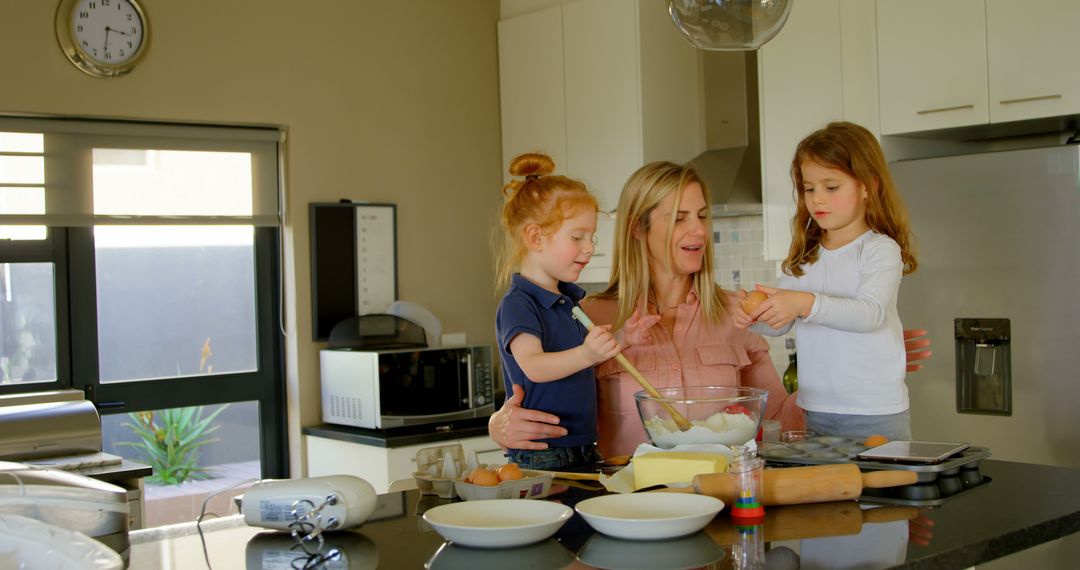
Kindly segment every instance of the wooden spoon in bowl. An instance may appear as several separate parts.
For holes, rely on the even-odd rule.
[[[621,354],[616,354],[615,360],[626,369],[645,391],[653,397],[659,399],[664,398],[635,367]],[[693,426],[689,421],[671,406],[668,403],[660,401],[661,405],[668,413],[681,431],[687,431]],[[582,323],[588,331],[594,330],[595,325],[579,306],[574,306],[571,311],[574,317]]]

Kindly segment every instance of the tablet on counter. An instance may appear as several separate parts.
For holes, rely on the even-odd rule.
[[[906,441],[891,441],[882,445],[866,450],[856,456],[860,459],[878,461],[889,461],[932,464],[939,463],[969,447],[969,443]]]

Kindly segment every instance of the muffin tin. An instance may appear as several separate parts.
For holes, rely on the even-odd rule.
[[[857,465],[862,471],[883,470],[905,470],[917,473],[917,483],[905,486],[879,489],[864,489],[862,498],[875,502],[921,506],[937,506],[947,499],[987,483],[991,480],[980,473],[979,466],[982,460],[990,457],[990,449],[973,446],[936,464],[925,464],[862,460],[856,456],[870,447],[862,445],[857,438],[830,436],[819,436],[802,441],[783,444],[772,443],[757,454],[774,466],[796,466],[847,463]]]

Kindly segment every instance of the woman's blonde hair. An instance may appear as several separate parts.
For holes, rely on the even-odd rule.
[[[664,258],[669,269],[673,267],[672,236],[683,191],[690,183],[695,182],[701,186],[707,209],[710,205],[708,189],[693,168],[668,162],[653,162],[642,167],[632,174],[624,186],[618,203],[612,273],[606,290],[596,295],[597,298],[616,299],[619,304],[614,328],[620,328],[638,307],[644,315],[651,287],[647,233],[650,225],[650,215],[668,195],[675,194],[667,225],[665,243],[666,253]],[[709,229],[705,245],[702,269],[693,276],[693,287],[699,298],[702,314],[708,322],[719,322],[725,314],[726,297],[716,285],[713,278],[713,250],[711,230],[711,217],[705,224]]]
[[[791,172],[796,200],[796,212],[792,222],[793,240],[787,257],[782,264],[783,272],[797,277],[805,274],[801,266],[815,262],[818,257],[818,248],[824,236],[824,230],[812,220],[804,199],[805,192],[801,166],[804,162],[813,162],[826,167],[840,170],[856,179],[867,190],[865,220],[873,231],[891,238],[900,246],[905,275],[914,272],[918,266],[913,235],[910,230],[907,211],[891,177],[882,149],[875,137],[865,127],[849,122],[833,122],[803,139],[798,145],[791,166]]]
[[[509,171],[514,177],[524,177],[524,180],[512,180],[502,188],[504,200],[500,218],[502,231],[496,230],[493,240],[496,253],[496,283],[498,291],[503,291],[508,287],[513,272],[519,267],[527,251],[525,230],[529,225],[537,225],[544,236],[553,234],[559,230],[564,220],[574,217],[584,210],[598,211],[598,201],[590,194],[583,183],[563,176],[551,175],[555,167],[554,161],[543,153],[526,153],[515,158],[510,162]]]

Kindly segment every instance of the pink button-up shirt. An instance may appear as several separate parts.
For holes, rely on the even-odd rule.
[[[795,397],[787,394],[768,355],[769,346],[760,335],[735,327],[730,319],[709,325],[704,322],[696,294],[691,292],[684,303],[679,304],[672,334],[659,324],[651,328],[652,344],[628,347],[622,354],[656,387],[689,386],[739,386],[760,388],[769,391],[765,418],[782,420],[782,430],[803,429],[802,411],[796,406]],[[599,442],[600,449],[606,457],[633,453],[638,444],[648,441],[632,395],[641,389],[637,382],[613,359],[597,365]],[[613,300],[586,299],[580,305],[597,325],[614,323],[618,303]]]

